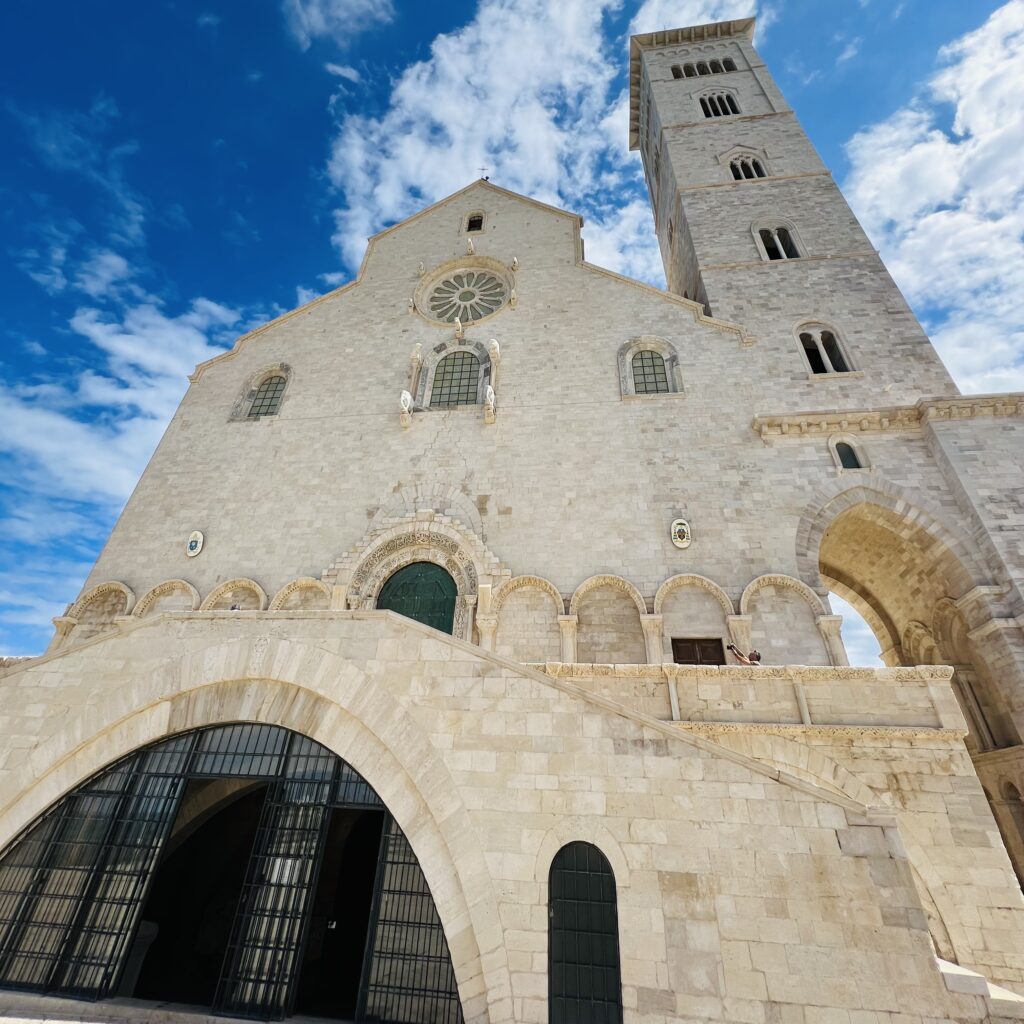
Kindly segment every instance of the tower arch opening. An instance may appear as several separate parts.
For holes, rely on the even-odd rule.
[[[349,1020],[432,1021],[461,1024],[463,1016],[446,937],[423,871],[405,836],[375,791],[343,759],[309,738],[279,726],[243,722],[198,729],[149,744],[103,770],[65,796],[0,853],[0,986],[88,999],[120,995],[205,1006],[221,1014],[252,1019],[278,1019],[298,1012]]]

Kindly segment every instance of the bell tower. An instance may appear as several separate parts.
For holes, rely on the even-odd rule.
[[[795,352],[797,373],[824,384],[842,379],[848,387],[844,394],[867,403],[888,385],[883,401],[890,402],[893,389],[905,400],[957,393],[954,385],[919,324],[752,43],[754,18],[633,36],[631,43],[631,147],[641,152],[669,290],[704,304],[713,316],[740,323],[787,367]],[[872,384],[849,390],[861,377]]]

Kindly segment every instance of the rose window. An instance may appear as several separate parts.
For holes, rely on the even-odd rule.
[[[507,294],[505,284],[492,273],[480,270],[468,270],[455,273],[441,281],[432,291],[429,298],[430,315],[441,321],[454,322],[457,318],[463,323],[479,320],[495,312],[504,304]]]

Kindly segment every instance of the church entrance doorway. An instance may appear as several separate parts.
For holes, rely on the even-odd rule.
[[[457,592],[455,581],[443,567],[431,562],[415,562],[397,571],[384,583],[377,600],[377,609],[392,610],[450,635],[453,631]]]
[[[0,854],[0,987],[96,1000],[116,995],[205,1008],[223,1016],[276,1021],[297,1013],[360,1022],[463,1024],[462,1008],[444,930],[423,871],[402,830],[370,785],[332,751],[295,732],[269,725],[242,722],[171,736],[125,757],[69,793]]]
[[[331,813],[320,876],[310,915],[308,937],[301,972],[295,1009],[300,1014],[347,1020],[356,1016],[384,819],[383,812],[335,808]]]
[[[251,785],[239,780],[189,780],[167,844],[167,849],[155,873],[120,985],[120,993],[142,999],[207,1006],[212,1004],[257,827],[268,787],[264,784]]]

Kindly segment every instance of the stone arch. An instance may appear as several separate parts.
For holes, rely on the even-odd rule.
[[[674,345],[665,339],[654,335],[641,335],[630,339],[619,348],[617,355],[617,363],[621,395],[624,397],[637,395],[633,374],[632,362],[634,355],[641,351],[648,350],[656,352],[664,358],[670,393],[684,394],[684,388],[682,374],[678,352]]]
[[[905,628],[900,642],[903,649],[904,657],[908,665],[921,665],[942,664],[942,659],[938,644],[932,632],[922,623],[918,621],[910,621]]]
[[[575,590],[570,600],[569,607],[569,615],[578,615],[580,602],[585,595],[596,588],[607,586],[627,594],[636,606],[640,615],[647,614],[646,601],[635,586],[624,578],[610,574],[598,574],[590,577],[582,582]]]
[[[925,496],[894,484],[875,471],[871,471],[856,484],[851,485],[849,480],[840,478],[821,488],[800,518],[796,533],[796,557],[799,577],[813,589],[822,588],[819,571],[821,542],[827,529],[844,513],[859,505],[876,506],[902,518],[908,529],[918,528],[941,545],[956,564],[955,577],[961,593],[991,582],[986,560],[971,542],[953,533]]]
[[[209,593],[200,606],[201,611],[230,609],[231,605],[237,603],[241,605],[241,610],[253,610],[264,611],[267,607],[267,595],[260,585],[250,578],[237,578],[222,583]]]
[[[286,610],[303,610],[326,609],[330,607],[331,588],[320,580],[310,577],[301,577],[287,583],[276,593],[269,606],[271,612]]]
[[[561,636],[558,619],[563,614],[565,605],[561,594],[550,581],[538,576],[520,575],[507,581],[493,597],[491,611],[496,618],[494,649],[498,654],[523,662],[539,662],[558,661],[561,657]]]
[[[664,581],[660,586],[654,597],[653,611],[655,615],[662,614],[666,598],[676,589],[686,586],[692,586],[700,588],[713,596],[721,606],[724,614],[728,616],[735,614],[733,603],[725,591],[717,584],[706,577],[696,574],[677,574]]]
[[[290,365],[284,362],[277,362],[262,366],[247,377],[244,382],[229,414],[229,420],[249,420],[249,412],[261,384],[273,376],[282,376],[285,381],[284,391],[281,397],[281,406],[287,399],[289,394],[292,371]]]
[[[382,586],[396,571],[416,561],[434,562],[448,571],[456,583],[457,597],[453,635],[468,642],[472,640],[473,612],[481,579],[489,581],[508,575],[491,552],[455,518],[426,509],[404,516],[403,521],[384,529],[371,530],[360,546],[350,551],[333,563],[322,575],[324,584],[344,587],[347,607],[373,609]]]
[[[827,445],[837,471],[838,475],[854,472],[860,473],[870,469],[871,463],[858,438],[849,433],[835,433],[829,436]],[[856,467],[846,467],[842,465],[841,455],[838,448],[839,445],[846,445],[853,453],[860,464]]]
[[[648,662],[647,649],[642,617],[646,614],[646,603],[636,587],[621,577],[613,575],[596,575],[581,583],[570,599],[570,614],[577,618],[577,661],[585,663],[611,663],[642,664]]]
[[[519,575],[508,580],[494,596],[492,600],[492,612],[497,614],[506,600],[517,590],[524,588],[536,589],[548,595],[551,599],[556,609],[556,614],[563,614],[565,607],[564,599],[554,584],[542,577],[531,575]]]
[[[130,614],[135,604],[135,596],[132,590],[120,581],[107,581],[93,587],[78,598],[65,615],[54,620],[57,630],[50,646],[49,651],[57,650],[70,641],[76,644],[113,629],[118,619]]]
[[[28,759],[5,780],[5,792],[19,794],[13,802],[0,808],[0,849],[56,801],[105,767],[143,745],[202,726],[250,721],[283,726],[318,741],[348,762],[375,789],[404,832],[423,868],[447,936],[466,1020],[508,1020],[508,1011],[488,1003],[510,988],[496,896],[466,808],[445,765],[406,708],[382,689],[369,706],[359,698],[364,677],[342,658],[301,642],[262,637],[219,644],[185,657],[134,685],[132,693],[95,707],[45,744],[46,771],[40,775]],[[488,951],[488,970],[497,971],[500,980],[484,983],[482,951]],[[281,666],[275,678],[262,675],[263,666]],[[447,793],[439,814],[435,793]],[[312,677],[324,681],[315,687],[302,683]],[[165,688],[170,677],[176,677],[171,691]]]
[[[826,615],[830,613],[817,593],[799,579],[783,574],[764,574],[751,581],[745,588],[740,600],[740,614],[745,615],[750,614],[750,602],[759,590],[767,586],[787,588],[794,591],[800,595],[817,615]]]
[[[827,665],[835,663],[822,627],[823,618],[829,613],[821,598],[802,581],[784,574],[766,574],[752,580],[743,591],[739,605],[741,615],[750,617],[751,643],[760,651],[764,664],[790,664]]]
[[[106,603],[119,606],[115,614],[121,616],[130,614],[136,602],[134,593],[127,585],[119,581],[107,581],[91,588],[78,598],[71,607],[67,614],[81,624],[88,616],[91,608],[95,609],[96,605],[104,599],[114,596],[114,600]],[[116,599],[116,595],[120,595],[120,600]]]
[[[738,753],[781,768],[795,777],[807,781],[831,794],[840,794],[863,809],[892,806],[892,797],[887,793],[876,793],[858,777],[826,754],[781,736],[756,734],[741,732],[723,732],[715,736],[716,743]]]
[[[535,880],[541,887],[542,897],[540,903],[547,905],[547,889],[551,864],[558,851],[570,842],[583,841],[596,846],[606,857],[614,872],[617,888],[624,890],[629,888],[631,874],[628,861],[618,841],[608,829],[597,821],[573,816],[569,816],[560,819],[545,832],[538,848],[535,866]]]
[[[154,586],[137,602],[131,615],[140,618],[148,614],[158,613],[162,604],[173,604],[172,608],[166,609],[177,611],[196,611],[200,606],[201,601],[199,593],[194,586],[182,579],[171,579]]]

